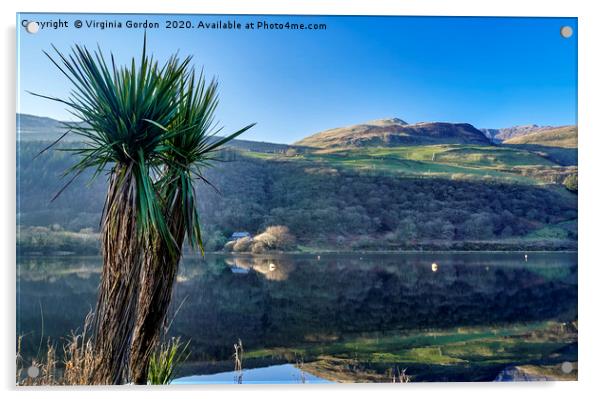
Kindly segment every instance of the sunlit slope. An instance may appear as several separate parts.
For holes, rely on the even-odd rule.
[[[535,165],[554,166],[553,162],[527,151],[494,146],[444,144],[446,145],[414,146],[383,148],[381,147],[331,151],[320,151],[315,154],[341,156],[353,158],[367,157],[384,160],[409,160],[441,165],[441,164],[461,166],[492,168],[506,168],[518,166]]]
[[[331,148],[352,147],[356,148],[369,147],[391,147],[415,145],[454,144],[474,144],[487,145],[491,144],[490,140],[479,130],[467,123],[426,122],[413,124],[409,124],[398,118],[381,119],[354,125],[326,130],[307,137],[295,143],[295,145],[317,148]]]
[[[533,152],[517,148],[494,146],[446,144],[444,145],[380,147],[345,148],[341,149],[333,148],[295,154],[267,154],[248,152],[248,156],[267,159],[307,163],[316,166],[344,168],[412,176],[439,177],[458,179],[492,179],[534,184],[560,179],[569,170]]]
[[[512,138],[504,141],[504,144],[523,144],[538,145],[550,147],[573,148],[577,148],[578,138],[578,130],[576,126],[566,126],[537,132],[521,136]]]
[[[578,131],[577,126],[566,126],[533,133],[522,136],[509,139],[503,142],[503,145],[519,149],[527,150],[542,156],[558,164],[568,166],[573,165],[577,166],[577,157]]]

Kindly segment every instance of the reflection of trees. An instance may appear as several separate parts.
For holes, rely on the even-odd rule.
[[[63,341],[58,341],[59,338],[64,338],[73,330],[81,328],[86,314],[92,310],[95,304],[99,278],[100,258],[83,258],[57,257],[55,258],[21,258],[18,263],[17,308],[17,334],[24,336],[22,347],[26,357],[35,355],[38,350],[41,334],[54,340],[58,350],[62,349]]]
[[[229,258],[210,256],[202,266],[194,258],[185,260],[172,304],[175,309],[183,303],[170,332],[191,340],[192,358],[230,359],[232,344],[241,338],[248,350],[263,346],[287,346],[309,340],[335,339],[346,333],[379,331],[396,328],[418,329],[540,320],[558,317],[572,320],[576,314],[576,259],[574,255],[530,255],[527,269],[509,255],[484,254],[440,255],[388,255],[322,256],[319,261],[315,256],[288,257],[283,255]],[[20,297],[18,308],[21,332],[39,331],[40,325],[40,301],[44,309],[45,335],[58,337],[79,326],[95,300],[98,276],[93,274],[86,278],[76,273],[64,273],[66,265],[45,265],[47,272],[28,275],[23,273],[18,290]],[[232,267],[247,269],[248,274],[234,273]],[[431,265],[435,261],[439,266],[437,272],[432,272]],[[38,335],[32,342],[37,350],[39,339]],[[83,265],[76,263],[72,267],[81,269]]]
[[[313,257],[300,258],[283,267],[288,278],[270,278],[269,259],[240,259],[227,261],[230,267],[248,268],[249,274],[234,274],[226,267],[221,274],[214,274],[203,279],[189,281],[178,286],[176,303],[187,297],[186,303],[175,321],[173,333],[191,337],[193,348],[203,348],[207,357],[228,357],[231,343],[240,337],[248,348],[260,346],[285,346],[289,343],[324,337],[331,339],[346,333],[384,330],[394,328],[429,328],[539,320],[560,316],[572,318],[576,310],[576,268],[567,268],[565,259],[563,269],[568,270],[555,277],[549,266],[543,277],[539,268],[527,269],[515,266],[501,267],[488,259],[442,260],[436,273],[431,272],[431,259],[417,259],[400,262],[399,257],[353,258],[323,256],[319,262]]]
[[[231,267],[249,270],[253,270],[261,274],[268,280],[282,281],[287,279],[290,272],[294,267],[294,262],[290,257],[284,256],[233,256],[225,259],[226,264]]]

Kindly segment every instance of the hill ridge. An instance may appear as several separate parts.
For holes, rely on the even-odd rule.
[[[546,147],[573,148],[577,148],[578,134],[578,128],[574,125],[568,125],[547,129],[534,131],[524,135],[512,137],[503,141],[503,144],[524,145],[538,145]]]
[[[503,128],[481,128],[480,130],[495,143],[501,143],[507,140],[527,135],[534,133],[541,132],[574,126],[575,125],[561,125],[557,126],[532,124],[525,124],[521,125],[517,125]]]
[[[484,133],[468,123],[436,122],[421,122],[410,124],[398,118],[384,118],[347,126],[325,130],[308,136],[293,144],[303,146],[320,148],[339,147],[391,146],[410,145],[456,144],[473,144],[490,145],[491,142]]]

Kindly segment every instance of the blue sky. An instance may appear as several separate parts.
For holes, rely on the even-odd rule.
[[[148,48],[162,61],[177,50],[182,55],[194,55],[194,65],[219,78],[221,99],[217,117],[228,132],[255,121],[257,126],[240,138],[285,143],[290,143],[321,130],[387,117],[398,117],[410,123],[425,121],[467,122],[479,127],[497,128],[523,124],[560,125],[577,123],[577,19],[566,18],[355,17],[275,16],[200,16],[60,14],[22,14],[17,18],[18,38],[19,112],[62,119],[71,119],[64,106],[27,94],[26,90],[61,97],[68,96],[69,83],[42,53],[54,44],[62,51],[77,43],[114,53],[120,64],[140,55],[144,31],[139,29],[110,29],[74,28],[74,21],[155,21],[160,23],[161,29],[148,30]],[[235,20],[241,23],[256,22],[326,23],[328,29],[308,31],[164,29],[166,20],[190,20],[195,27],[200,20],[207,22]],[[27,34],[18,18],[39,21],[69,21],[69,29],[41,29],[37,34]],[[569,40],[560,37],[560,27],[570,25],[575,33]]]

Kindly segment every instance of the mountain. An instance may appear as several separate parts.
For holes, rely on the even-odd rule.
[[[31,141],[38,140],[56,140],[66,131],[61,121],[46,117],[42,117],[28,114],[16,114],[17,132],[17,140]]]
[[[578,160],[578,151],[577,147],[578,141],[578,130],[577,126],[564,126],[562,127],[552,128],[533,132],[521,136],[517,136],[503,141],[502,146],[515,149],[525,150],[543,157],[560,165],[567,166],[577,166]]]
[[[504,140],[503,144],[538,145],[548,147],[577,148],[578,136],[578,131],[577,126],[563,126],[563,127],[541,130]]]
[[[515,126],[507,128],[493,129],[486,128],[480,129],[485,135],[495,143],[500,143],[504,141],[515,137],[519,137],[527,134],[553,129],[557,128],[553,126],[540,126],[536,124],[530,124],[526,125]]]
[[[360,124],[323,131],[305,138],[295,143],[296,145],[319,148],[346,147],[366,147],[371,146],[388,147],[414,145],[453,144],[470,144],[491,145],[490,140],[479,130],[469,124],[464,123],[425,122],[413,124],[409,124],[398,118],[372,120],[361,124]]]
[[[453,249],[570,249],[576,246],[577,194],[562,188],[567,177],[577,175],[576,148],[547,147],[537,144],[507,144],[492,146],[484,134],[468,124],[434,123],[409,124],[400,119],[381,119],[350,127],[330,130],[300,141],[301,147],[236,139],[230,145],[235,151],[225,151],[219,155],[224,160],[205,170],[205,176],[219,191],[200,182],[196,187],[203,223],[206,251],[220,250],[234,231],[261,232],[266,226],[285,225],[296,236],[299,244],[307,247],[342,250]],[[17,170],[18,225],[22,227],[17,246],[26,252],[74,251],[80,253],[98,252],[98,244],[95,240],[106,194],[106,174],[90,181],[93,171],[89,169],[55,200],[51,200],[67,181],[62,174],[75,163],[73,154],[66,151],[50,151],[38,155],[49,143],[40,138],[56,139],[63,132],[59,121],[28,115],[17,115],[20,137]],[[72,143],[59,143],[56,149],[69,148]]]
[[[42,117],[28,114],[17,114],[16,118],[17,122],[17,140],[24,141],[54,141],[63,135],[67,131],[61,121],[46,117]],[[229,147],[247,151],[266,153],[283,153],[290,149],[294,149],[301,152],[305,150],[305,148],[283,144],[235,139],[228,144]],[[62,140],[66,142],[71,141],[79,141],[82,139],[75,135],[66,135]],[[216,139],[221,138],[216,135]]]

